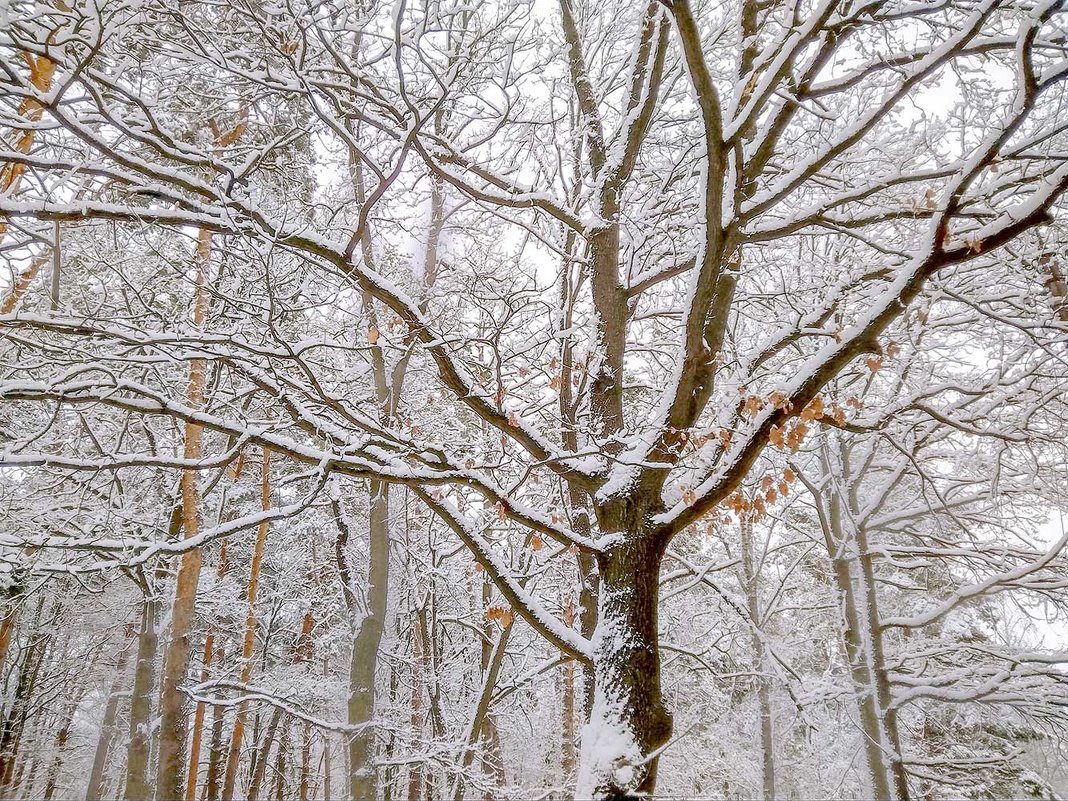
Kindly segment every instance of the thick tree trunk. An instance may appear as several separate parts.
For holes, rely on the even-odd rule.
[[[142,601],[141,616],[134,680],[131,698],[129,737],[127,753],[127,773],[124,797],[125,801],[143,801],[151,797],[151,788],[148,782],[148,774],[150,754],[152,697],[155,681],[155,665],[158,643],[156,627],[159,603],[147,595]]]
[[[650,796],[654,793],[659,749],[667,743],[672,731],[672,718],[662,699],[657,623],[659,587],[659,568],[663,551],[656,537],[641,533],[600,559],[599,611],[593,657],[596,686],[590,720],[583,730],[576,795],[581,798],[627,799]]]
[[[366,727],[351,738],[349,744],[350,768],[350,795],[354,800],[376,797],[377,785],[373,748],[375,736],[370,724],[374,713],[375,670],[386,617],[389,568],[388,487],[383,481],[371,480],[370,484],[369,553],[367,611],[353,642],[349,684],[348,725]]]
[[[180,688],[189,670],[190,636],[195,616],[196,593],[202,560],[198,550],[194,549],[183,554],[177,578],[174,604],[172,608],[170,635],[165,655],[160,696],[160,729],[156,787],[156,798],[160,801],[171,801],[184,797],[187,722],[185,711],[185,698]]]

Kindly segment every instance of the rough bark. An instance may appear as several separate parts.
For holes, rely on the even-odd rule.
[[[599,561],[600,589],[599,619],[594,645],[595,694],[590,720],[583,733],[576,796],[616,799],[647,797],[654,793],[659,749],[667,743],[672,731],[672,718],[662,698],[657,626],[659,591],[659,567],[663,552],[662,542],[654,535],[642,532],[609,551]]]

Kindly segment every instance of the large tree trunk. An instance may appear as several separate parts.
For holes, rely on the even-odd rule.
[[[659,592],[659,567],[664,549],[657,537],[642,532],[600,558],[599,614],[594,643],[595,696],[589,722],[583,730],[576,797],[622,799],[652,796],[655,786],[659,749],[667,743],[672,731],[672,718],[662,699],[657,623]]]
[[[160,697],[160,729],[156,787],[156,798],[160,801],[171,801],[184,797],[187,722],[185,711],[185,697],[180,688],[187,675],[189,664],[190,636],[195,616],[196,593],[201,565],[201,556],[198,550],[193,549],[183,554],[176,583],[174,604],[172,608],[170,636],[165,654]]]
[[[367,611],[353,642],[349,684],[348,723],[352,726],[364,726],[349,742],[350,770],[350,796],[353,800],[377,797],[377,784],[373,748],[375,736],[370,723],[374,713],[375,670],[386,617],[389,568],[388,486],[383,481],[371,480],[370,484],[369,553]]]

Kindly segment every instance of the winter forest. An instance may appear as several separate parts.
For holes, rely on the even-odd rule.
[[[0,798],[93,801],[492,801],[496,799],[1054,799],[1068,795],[1068,40],[1068,3],[1058,0],[0,0]]]

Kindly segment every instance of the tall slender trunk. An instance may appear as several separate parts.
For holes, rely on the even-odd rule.
[[[54,755],[47,774],[45,790],[43,796],[44,801],[52,801],[57,788],[59,773],[63,762],[64,752],[70,733],[70,729],[79,698],[67,704],[62,717],[55,739],[54,748]]]
[[[131,700],[129,735],[127,754],[127,772],[124,796],[125,801],[143,801],[151,797],[151,787],[148,780],[151,732],[152,691],[155,683],[155,664],[158,645],[157,623],[159,604],[156,599],[146,594],[142,602],[135,671]]]
[[[751,643],[753,649],[755,670],[757,674],[757,694],[760,713],[760,737],[762,764],[762,798],[766,801],[773,801],[776,795],[776,787],[773,722],[770,697],[770,682],[768,674],[768,663],[762,625],[762,613],[760,603],[760,577],[754,563],[755,557],[751,518],[746,517],[740,522],[743,584],[750,623]]]
[[[659,570],[664,548],[656,535],[640,531],[599,558],[599,613],[594,645],[595,694],[589,722],[583,730],[576,797],[621,799],[651,796],[655,789],[659,749],[669,741],[673,720],[662,698],[657,622],[659,593]]]
[[[417,621],[413,621],[412,633],[413,656],[412,665],[412,688],[410,714],[410,724],[414,740],[422,735],[424,723],[423,700],[423,675],[426,665],[427,644],[423,640],[423,632]],[[423,766],[419,763],[412,763],[409,774],[407,797],[410,801],[422,801],[424,781]]]
[[[284,727],[280,737],[275,764],[273,783],[271,796],[274,801],[284,801],[286,793],[286,775],[289,746],[289,727]]]
[[[887,716],[889,700],[889,677],[886,671],[873,569],[866,536],[848,525],[841,495],[831,490],[821,522],[827,551],[831,561],[835,582],[840,596],[843,621],[843,641],[849,666],[872,786],[872,794],[876,801],[907,801],[909,796],[907,777],[900,756],[900,742],[895,715]],[[825,461],[825,471],[830,467]]]
[[[483,759],[483,766],[488,768],[499,787],[504,779],[499,736],[490,712],[490,705],[514,622],[514,618],[508,617],[497,637],[491,639],[492,633],[486,633],[489,647],[484,650],[481,664],[482,684],[475,710],[469,726],[460,762],[464,769],[468,768],[473,762],[479,740],[485,738],[487,742],[486,755]],[[457,775],[452,795],[453,801],[463,800],[465,786],[462,772]]]
[[[204,723],[206,712],[206,706],[204,702],[198,702],[195,709],[188,763],[188,773],[185,791],[185,801],[195,801],[199,774],[200,754]],[[201,682],[208,681],[210,674],[209,667],[213,658],[214,644],[214,633],[210,632],[206,635],[203,656],[203,665],[201,673]]]
[[[41,629],[41,615],[43,608],[43,596],[41,596],[35,612],[28,646],[19,668],[13,700],[0,732],[0,796],[5,795],[14,783],[14,770],[19,750],[19,744],[27,717],[29,700],[33,691],[42,655],[47,643],[48,635]]]
[[[886,664],[884,639],[875,580],[873,555],[869,547],[865,526],[857,526],[856,531],[859,564],[865,599],[865,610],[872,668],[874,673],[876,695],[888,738],[890,770],[897,801],[909,801],[910,793],[907,774],[904,764],[896,709],[893,705],[889,672]]]
[[[311,752],[312,740],[310,724],[306,723],[302,726],[302,741],[299,780],[299,797],[300,801],[309,801],[311,773]]]
[[[187,724],[185,697],[180,688],[188,673],[190,657],[190,638],[195,617],[196,596],[203,556],[198,548],[192,548],[182,554],[176,579],[168,642],[164,658],[160,697],[160,729],[156,787],[156,798],[162,801],[184,798],[184,793]],[[207,288],[212,246],[211,232],[202,228],[198,234],[195,257],[194,327],[201,328],[205,322],[208,302]],[[189,539],[199,535],[202,516],[198,470],[185,470],[181,477],[182,515],[184,538]],[[207,364],[202,358],[191,359],[186,395],[187,404],[194,409],[202,408],[207,378]],[[202,454],[202,427],[196,423],[187,422],[185,427],[184,458],[193,461],[200,459]]]
[[[199,774],[200,754],[204,723],[206,712],[206,706],[204,702],[198,702],[195,709],[188,766],[185,801],[195,801]],[[213,660],[215,639],[214,632],[209,630],[205,639],[202,662],[201,681],[205,682],[209,679],[211,664]],[[217,578],[222,579],[228,570],[228,561],[225,542],[221,547],[217,569]],[[214,718],[221,719],[219,707],[215,706],[213,710]]]
[[[328,801],[332,798],[332,769],[331,756],[330,737],[324,734],[323,739],[323,797]]]
[[[275,707],[267,724],[258,753],[250,782],[248,796],[248,801],[257,801],[263,785],[270,753],[281,718],[283,710],[279,707]]]
[[[575,771],[577,754],[576,745],[575,711],[576,691],[576,673],[574,660],[568,659],[562,666],[563,679],[561,713],[562,718],[561,737],[561,761],[562,779],[566,783],[571,781]],[[575,622],[575,609],[573,589],[566,585],[563,589],[562,620],[567,627],[573,627]]]
[[[212,711],[211,739],[209,749],[208,765],[205,782],[204,797],[205,801],[218,801],[221,776],[225,718],[223,705],[214,705]],[[221,671],[225,663],[225,652],[222,646],[216,649],[216,661]]]
[[[374,690],[377,659],[385,624],[388,597],[389,555],[388,485],[384,481],[370,480],[369,551],[367,609],[353,642],[349,682],[348,723],[352,726],[364,726],[349,742],[350,768],[350,795],[353,800],[375,797],[377,792],[376,771],[373,762],[374,729],[370,726],[374,712]]]
[[[108,694],[86,792],[85,801],[101,801],[104,773],[116,732],[115,722],[117,717],[122,687],[125,681],[125,672],[135,629],[132,623],[126,627],[125,640],[119,652],[115,667],[115,675]]]
[[[255,607],[261,566],[269,525],[265,520],[258,527],[247,588],[247,614],[244,635],[240,678],[242,684],[247,684],[251,678],[253,663],[252,659],[256,627],[256,616]],[[242,745],[247,711],[245,704],[240,704],[238,708],[233,729],[227,758],[222,797],[223,801],[233,801]],[[271,507],[269,473],[269,450],[264,448],[261,472],[261,508],[266,511]]]

